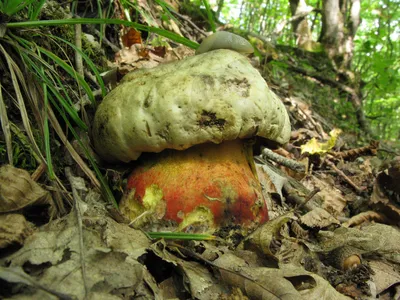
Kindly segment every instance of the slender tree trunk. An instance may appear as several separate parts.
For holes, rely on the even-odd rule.
[[[364,113],[362,99],[362,94],[359,87],[359,83],[351,71],[351,66],[354,48],[354,37],[361,21],[360,16],[360,0],[349,0],[349,6],[347,0],[323,0],[322,11],[322,27],[320,39],[328,55],[334,64],[336,70],[340,76],[340,80],[351,87],[355,91],[349,96],[349,100],[352,104],[355,110],[359,126],[366,133],[371,134],[370,128]]]
[[[343,50],[343,46],[344,36],[343,29],[344,25],[343,20],[343,16],[340,10],[339,0],[323,0],[322,29],[322,33],[321,42],[323,43],[328,54],[334,60],[336,64],[341,64]]]
[[[312,40],[312,34],[307,20],[307,16],[309,12],[310,12],[312,8],[308,6],[304,0],[290,0],[290,7],[292,16],[296,18],[292,21],[292,25],[293,31],[296,37],[296,45],[300,48],[308,50],[312,50],[313,41]],[[296,16],[300,16],[297,19]]]
[[[349,70],[351,67],[352,57],[353,59],[354,44],[353,40],[361,21],[360,14],[360,0],[350,0],[350,8],[347,10],[347,2],[344,0],[341,1],[337,0],[323,0],[322,27],[321,37],[320,39],[323,44],[330,58],[332,58],[335,63],[338,70]]]

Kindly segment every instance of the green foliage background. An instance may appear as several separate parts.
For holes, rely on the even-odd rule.
[[[373,0],[371,1],[361,1],[361,17],[362,21],[355,38],[355,48],[352,69],[360,79],[365,113],[372,127],[373,132],[377,137],[395,142],[400,139],[400,91],[399,84],[400,74],[399,70],[400,64],[400,6],[398,0]],[[210,5],[214,11],[218,11],[218,5],[223,4],[220,15],[216,17],[223,21],[248,32],[256,33],[265,37],[273,43],[284,45],[295,46],[295,39],[289,22],[283,29],[282,33],[278,36],[274,35],[274,31],[284,20],[288,20],[291,16],[289,1],[275,0],[223,0],[211,0]],[[315,41],[318,40],[321,28],[321,15],[317,10],[308,15],[308,21]],[[320,9],[323,1],[317,0],[310,0],[306,3],[313,8]],[[351,109],[350,105],[343,104],[341,112],[344,116],[347,109]],[[193,0],[192,2],[201,7],[201,0]]]

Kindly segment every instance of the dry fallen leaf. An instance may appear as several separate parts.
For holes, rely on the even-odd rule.
[[[118,224],[110,218],[104,215],[100,215],[98,210],[89,205],[83,217],[83,231],[84,255],[80,251],[78,228],[75,215],[72,213],[63,218],[54,221],[42,227],[27,239],[24,246],[18,251],[6,259],[11,267],[24,267],[28,265],[34,266],[39,272],[31,275],[33,280],[42,286],[57,292],[81,299],[85,299],[85,288],[82,277],[81,254],[85,265],[88,299],[113,299],[106,297],[111,295],[120,297],[124,295],[128,297],[136,295],[139,291],[146,298],[153,298],[155,294],[150,291],[145,282],[151,282],[151,277],[145,267],[137,261],[138,257],[144,254],[151,243],[143,232],[130,228],[125,224]],[[31,299],[48,299],[45,291],[37,289],[30,293]],[[23,292],[17,296],[24,296]]]
[[[373,260],[369,260],[368,263],[373,271],[372,275],[372,279],[376,286],[376,292],[379,294],[383,292],[390,287],[396,284],[400,284],[400,272],[399,268],[388,263],[384,261]]]
[[[384,214],[391,223],[396,224],[400,224],[400,184],[399,186],[400,178],[400,158],[396,158],[391,161],[389,168],[382,172],[378,174],[373,187],[373,192],[370,199],[370,203],[374,209]]]
[[[300,218],[301,223],[311,228],[315,228],[319,229],[327,227],[334,224],[340,225],[340,222],[325,210],[321,208],[316,208],[311,211],[307,213]]]
[[[182,284],[187,292],[191,294],[192,298],[201,300],[218,299],[221,293],[227,293],[228,291],[209,271],[206,267],[199,263],[182,259],[178,257],[166,250],[166,245],[164,241],[160,241],[152,245],[151,248],[156,255],[165,261],[173,264],[178,273],[181,274],[183,280]]]
[[[242,242],[242,246],[246,249],[254,249],[254,248],[259,250],[266,255],[271,257],[275,257],[271,247],[274,240],[279,239],[280,233],[282,226],[291,220],[295,218],[293,213],[288,213],[272,220],[271,220],[257,229],[251,234]]]
[[[391,226],[380,224],[370,224],[359,229],[357,228],[349,228],[341,227],[332,232],[330,231],[319,231],[317,234],[317,239],[320,243],[311,243],[307,241],[303,241],[311,251],[315,252],[326,253],[345,246],[353,247],[355,249],[361,254],[377,254],[386,259],[398,263],[400,263],[400,236],[399,230]]]
[[[121,37],[122,43],[124,47],[128,47],[128,48],[135,44],[142,44],[141,33],[135,29],[134,28],[130,28],[124,27],[124,32],[125,32]]]
[[[27,206],[35,204],[52,204],[53,202],[50,193],[42,188],[35,182],[31,178],[27,171],[8,165],[0,166],[0,211],[1,213],[19,210]]]
[[[329,212],[331,214],[336,217],[342,213],[347,204],[347,202],[343,195],[341,191],[335,187],[333,182],[329,182],[332,179],[322,174],[318,178],[315,176],[309,176],[305,178],[302,182],[309,190],[314,190],[315,188],[319,188],[321,192],[318,192],[318,196],[323,199],[322,208]]]
[[[0,215],[0,249],[12,244],[16,243],[22,245],[27,237],[32,234],[33,230],[33,224],[27,221],[23,215],[19,214],[7,214],[5,215]]]
[[[284,185],[288,180],[284,177],[280,175],[275,172],[267,165],[255,164],[258,177],[263,187],[263,192],[265,188],[266,193],[277,193],[283,200],[282,190]]]
[[[248,267],[246,261],[230,253],[226,253],[214,261],[214,264],[218,266],[222,281],[232,286],[240,288],[251,299],[282,299],[286,300],[295,299],[329,299],[336,300],[349,298],[339,293],[325,280],[319,276],[306,271],[300,267],[294,266],[288,264],[280,265],[280,269],[261,267]]]

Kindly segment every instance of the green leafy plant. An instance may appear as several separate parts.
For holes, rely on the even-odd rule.
[[[1,92],[5,90],[4,83],[0,82],[0,112],[8,158],[10,165],[14,162],[11,124],[7,111],[7,103],[16,102],[19,110],[22,123],[30,144],[30,148],[38,163],[47,165],[47,171],[49,179],[57,179],[57,167],[53,166],[51,146],[52,142],[51,134],[55,133],[69,152],[72,157],[96,187],[100,188],[107,199],[116,206],[118,206],[110,189],[86,143],[80,137],[76,129],[87,133],[89,129],[84,112],[80,113],[75,108],[86,96],[90,101],[91,105],[96,106],[95,97],[91,86],[80,73],[76,70],[64,49],[68,48],[73,52],[78,52],[88,68],[95,76],[102,95],[106,95],[106,88],[98,71],[93,62],[77,47],[70,41],[40,30],[44,26],[61,26],[79,24],[96,24],[104,26],[108,24],[121,25],[134,28],[138,30],[152,32],[192,48],[197,48],[198,44],[176,34],[160,28],[123,20],[104,18],[91,19],[87,18],[81,18],[54,20],[37,20],[45,1],[31,1],[14,0],[0,2],[0,8],[1,20],[13,20],[0,25],[0,67],[4,73],[9,77],[14,91],[7,95],[7,100]],[[86,164],[69,142],[67,135],[62,128],[59,118],[67,127],[70,134],[75,138],[89,161],[94,173]],[[23,12],[28,16],[28,20],[15,22],[13,16]],[[33,134],[32,115],[41,137],[39,139]],[[36,40],[45,40],[57,53],[41,45]]]

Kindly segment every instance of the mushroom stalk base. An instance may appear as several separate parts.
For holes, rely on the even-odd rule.
[[[141,165],[135,169],[128,179],[127,189],[120,205],[121,211],[137,225],[141,227],[144,223],[164,221],[176,224],[179,230],[194,232],[211,232],[221,226],[230,226],[238,224],[245,228],[250,229],[268,220],[268,211],[262,196],[260,183],[252,170],[253,163],[252,146],[238,140],[215,144],[208,144],[198,145],[184,151],[168,150],[142,159]]]

